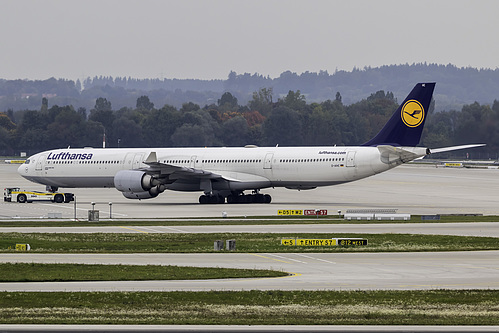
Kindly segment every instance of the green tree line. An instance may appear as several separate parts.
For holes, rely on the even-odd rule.
[[[40,109],[0,113],[0,152],[4,155],[16,155],[22,151],[32,154],[43,150],[66,147],[101,147],[105,133],[107,147],[172,147],[243,146],[249,144],[264,146],[304,146],[359,145],[369,140],[381,129],[399,104],[393,94],[381,90],[356,103],[343,105],[341,93],[337,92],[334,100],[309,103],[300,91],[290,91],[281,98],[274,98],[272,88],[263,88],[253,93],[251,100],[245,105],[240,105],[237,98],[227,91],[216,102],[202,107],[192,102],[184,103],[180,109],[167,104],[158,109],[145,94],[137,98],[135,107],[123,107],[114,111],[111,101],[103,97],[96,98],[95,105],[89,112],[83,107],[76,109],[70,105],[49,107],[49,100],[43,97]],[[491,106],[477,103],[466,105],[459,111],[434,112],[432,104],[423,135],[422,146],[438,147],[468,143],[487,143],[487,147],[480,150],[480,158],[496,158],[499,144],[499,103],[496,99]]]
[[[141,79],[126,77],[97,76],[76,81],[60,78],[51,78],[44,80],[10,80],[0,79],[0,111],[6,111],[10,109],[14,111],[38,109],[42,98],[49,98],[52,105],[73,105],[76,109],[83,107],[88,110],[94,107],[96,99],[101,97],[111,101],[115,110],[135,105],[137,98],[146,95],[156,106],[170,105],[180,109],[184,103],[191,102],[202,106],[215,103],[224,92],[229,92],[238,99],[240,105],[246,105],[253,99],[253,93],[263,87],[272,87],[274,96],[283,97],[291,90],[300,90],[309,103],[333,99],[337,91],[341,91],[343,103],[349,105],[359,101],[372,93],[373,89],[391,91],[396,98],[403,99],[416,82],[437,82],[437,87],[434,94],[436,111],[460,110],[464,105],[476,102],[490,104],[497,96],[499,89],[499,68],[493,69],[459,68],[451,64],[446,65],[421,63],[375,67],[355,68],[351,71],[337,70],[332,74],[325,71],[296,73],[287,70],[274,78],[256,73],[238,73],[231,71],[226,79],[201,80],[197,79],[147,78]]]

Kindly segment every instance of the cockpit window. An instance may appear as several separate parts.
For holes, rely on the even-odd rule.
[[[30,163],[30,159],[28,159],[23,163],[28,164]]]

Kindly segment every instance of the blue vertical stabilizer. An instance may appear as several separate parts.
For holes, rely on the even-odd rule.
[[[420,140],[425,121],[428,115],[428,111],[432,96],[435,87],[435,83],[418,83],[409,94],[398,108],[384,127],[373,139],[363,144],[363,146],[375,146],[382,145],[401,146],[414,147],[418,145]]]

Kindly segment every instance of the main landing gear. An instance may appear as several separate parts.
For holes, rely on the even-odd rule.
[[[258,194],[247,195],[241,194],[243,195],[232,195],[232,194],[227,197],[227,203],[231,204],[234,203],[270,203],[271,201],[271,196],[267,194],[262,194],[256,193]]]
[[[221,204],[225,203],[225,197],[217,195],[201,195],[199,198],[199,203],[202,204]]]
[[[218,194],[216,195],[203,195],[199,197],[199,204],[222,204],[226,202],[229,204],[257,203],[270,203],[272,199],[269,194],[261,194],[257,192],[250,195],[246,195],[242,193],[235,194],[231,194],[226,198]]]

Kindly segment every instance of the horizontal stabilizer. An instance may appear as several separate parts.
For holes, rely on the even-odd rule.
[[[467,145],[462,145],[458,146],[446,147],[434,149],[430,149],[430,151],[432,154],[450,151],[459,150],[463,149],[481,147],[487,145],[485,144],[471,144]]]
[[[427,155],[427,149],[422,147],[398,147],[387,145],[379,145],[377,147],[381,155],[381,159],[384,163],[391,164],[400,164],[408,162],[423,156]]]

